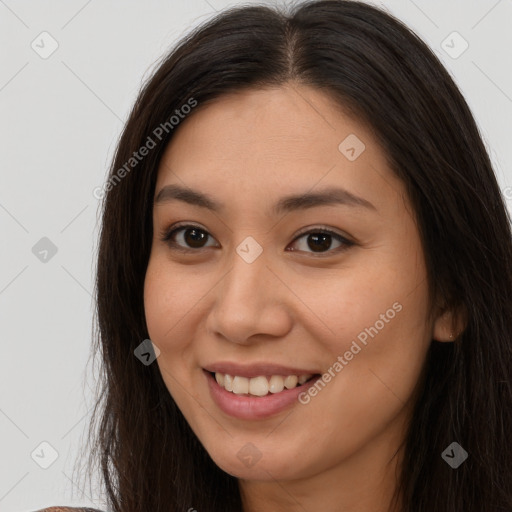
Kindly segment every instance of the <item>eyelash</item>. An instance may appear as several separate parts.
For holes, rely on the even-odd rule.
[[[171,240],[175,233],[187,230],[184,228],[189,228],[196,229],[205,233],[211,237],[211,235],[204,229],[197,225],[185,223],[178,223],[162,231],[160,237],[160,241],[167,243],[172,250],[176,250],[183,253],[196,253],[205,248],[193,249],[186,249]],[[313,257],[321,257],[335,253],[337,254],[346,250],[356,243],[331,230],[324,227],[318,227],[298,234],[292,243],[296,241],[305,235],[312,234],[325,234],[330,235],[344,244],[336,249],[330,249],[324,252],[316,253],[312,252],[308,254],[316,255]],[[292,252],[309,252],[305,251],[293,250]]]

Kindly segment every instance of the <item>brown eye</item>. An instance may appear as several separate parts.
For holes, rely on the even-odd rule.
[[[185,251],[197,249],[201,249],[207,247],[205,243],[210,236],[208,232],[197,226],[191,225],[184,225],[182,226],[176,227],[165,233],[162,240],[167,243],[173,248]]]
[[[316,253],[320,256],[327,255],[331,253],[337,253],[347,249],[355,244],[340,234],[330,230],[318,228],[304,233],[295,238],[294,243],[295,245],[299,239],[306,238],[305,243],[299,244],[302,248],[290,250],[292,251]],[[207,231],[198,226],[186,224],[175,226],[163,233],[161,240],[169,245],[171,249],[186,252],[194,252],[209,247],[219,247],[215,244],[209,246],[205,244],[211,236]],[[332,248],[333,243],[338,243],[337,247]]]
[[[302,248],[296,249],[290,249],[293,251],[309,252],[310,249],[314,253],[318,253],[322,254],[332,252],[338,252],[346,249],[355,244],[341,235],[332,231],[324,229],[318,229],[316,230],[311,230],[302,234],[293,241],[295,242],[303,238],[307,237],[305,241],[301,244]],[[333,238],[340,244],[332,250]]]

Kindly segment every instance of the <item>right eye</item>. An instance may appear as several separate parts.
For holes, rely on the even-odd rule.
[[[186,252],[197,252],[197,249],[205,248],[204,241],[212,236],[205,230],[198,226],[190,224],[178,224],[164,230],[161,237],[161,241],[167,243],[171,249]]]

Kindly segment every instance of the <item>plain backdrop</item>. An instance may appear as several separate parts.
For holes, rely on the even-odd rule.
[[[0,179],[0,314],[1,330],[0,385],[0,511],[27,512],[52,505],[88,505],[106,509],[98,490],[81,489],[73,472],[91,410],[93,382],[90,355],[93,314],[93,288],[98,230],[98,203],[92,191],[103,184],[119,133],[141,84],[153,68],[155,61],[192,28],[225,8],[243,3],[224,0],[121,1],[77,0],[70,1],[0,0]],[[512,110],[511,30],[512,2],[492,0],[394,0],[384,2],[387,9],[413,29],[430,45],[451,73],[470,105],[489,151],[510,210],[512,203],[512,145],[510,141]],[[263,2],[247,1],[243,4],[285,4],[279,0]]]

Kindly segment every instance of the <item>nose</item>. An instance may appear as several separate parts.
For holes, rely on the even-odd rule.
[[[232,261],[232,266],[212,292],[214,299],[207,322],[209,332],[236,344],[251,344],[264,339],[284,337],[293,324],[288,306],[291,294],[289,289],[270,266],[264,252],[250,263],[235,252]]]

